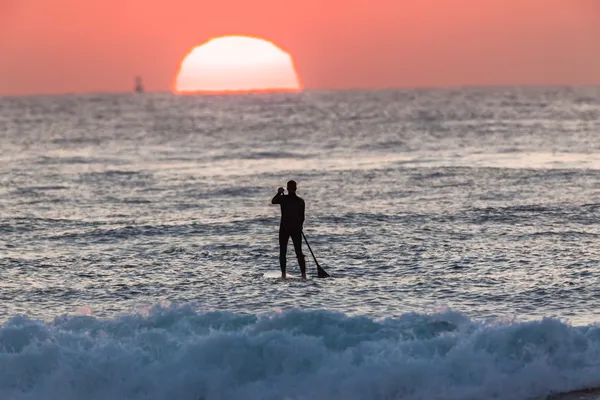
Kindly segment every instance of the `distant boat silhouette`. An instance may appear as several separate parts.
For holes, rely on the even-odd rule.
[[[135,91],[137,93],[144,93],[144,88],[143,86],[141,77],[137,76],[136,78]]]

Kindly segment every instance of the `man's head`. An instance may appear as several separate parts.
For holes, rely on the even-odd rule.
[[[287,189],[288,193],[295,193],[297,188],[297,185],[295,181],[293,180],[291,180],[287,182]]]

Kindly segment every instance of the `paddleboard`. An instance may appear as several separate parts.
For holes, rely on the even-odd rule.
[[[264,273],[263,277],[265,278],[274,279],[272,278],[277,278],[281,279],[281,272],[279,271],[269,271]],[[292,273],[288,273],[290,272],[286,273],[286,279],[301,279],[301,275],[300,274]],[[310,279],[309,275],[308,277],[307,275],[307,279]]]

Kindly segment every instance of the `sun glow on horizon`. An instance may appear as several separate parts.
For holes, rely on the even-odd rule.
[[[192,49],[182,60],[173,85],[173,91],[178,94],[213,93],[213,94],[228,93],[280,92],[297,92],[303,90],[291,55],[281,49],[269,41],[259,38],[243,36],[224,36],[218,38],[214,38]]]

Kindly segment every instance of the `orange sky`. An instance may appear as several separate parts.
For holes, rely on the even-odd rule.
[[[600,0],[296,0],[26,0],[0,0],[0,94],[56,93],[100,91],[131,91],[136,73],[143,76],[147,90],[168,91],[179,62],[190,47],[211,37],[226,34],[247,34],[271,39],[294,56],[305,88],[370,88],[460,85],[549,84],[600,84]]]

